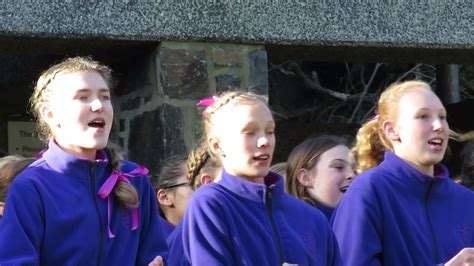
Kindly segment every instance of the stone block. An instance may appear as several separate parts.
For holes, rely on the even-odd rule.
[[[140,97],[136,97],[127,101],[123,101],[120,105],[120,110],[123,111],[134,110],[139,108],[141,103],[141,99]]]
[[[216,88],[217,92],[220,92],[228,90],[232,90],[236,88],[240,88],[241,84],[241,80],[240,76],[231,74],[221,74],[223,75],[218,75],[216,78]]]
[[[197,51],[178,49],[161,48],[159,56],[161,73],[160,72],[161,83],[165,94],[172,98],[176,98],[180,99],[187,98],[199,98],[207,94],[208,88],[208,80],[207,65],[204,51]]]
[[[243,56],[241,51],[239,50],[224,48],[220,47],[216,47],[212,49],[211,54],[214,67],[241,67],[243,63]]]
[[[128,153],[130,160],[134,161],[145,166],[151,171],[156,171],[159,167],[159,163],[166,157],[177,154],[186,154],[186,148],[184,144],[183,127],[183,115],[181,109],[179,108],[164,104],[155,110],[147,112],[133,118],[130,122],[130,131],[128,145]]]
[[[249,88],[257,93],[261,94],[268,95],[268,75],[267,60],[267,56],[266,51],[257,51],[250,53],[249,57],[250,61],[250,67]]]

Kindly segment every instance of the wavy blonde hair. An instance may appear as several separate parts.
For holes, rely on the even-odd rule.
[[[389,119],[394,121],[397,119],[398,107],[398,103],[401,97],[411,90],[419,88],[432,90],[431,89],[430,85],[425,82],[416,80],[411,80],[403,82],[391,84],[380,96],[377,106],[377,115],[362,125],[357,134],[356,139],[356,143],[352,151],[353,154],[356,161],[356,172],[361,173],[366,170],[375,167],[383,161],[385,151],[388,150],[393,152],[393,146],[390,140],[385,136],[382,124]]]

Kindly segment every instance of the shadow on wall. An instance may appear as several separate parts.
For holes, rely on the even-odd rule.
[[[294,147],[309,137],[325,134],[331,134],[355,139],[355,136],[360,125],[358,124],[315,124],[305,123],[298,121],[286,120],[284,121],[277,121],[276,134],[276,147],[272,164],[285,161],[287,160],[288,156]]]

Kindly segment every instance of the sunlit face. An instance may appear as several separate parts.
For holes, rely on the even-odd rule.
[[[306,188],[311,197],[323,205],[334,208],[338,203],[348,188],[352,181],[355,174],[352,168],[352,163],[349,159],[349,149],[344,145],[338,145],[321,154],[317,163],[313,168],[309,170],[309,174],[312,181],[311,187]]]
[[[401,97],[398,103],[398,117],[395,124],[393,135],[387,134],[392,141],[395,154],[422,172],[432,175],[433,166],[441,161],[447,148],[449,133],[449,127],[446,118],[446,111],[439,99],[432,91],[426,88],[417,88],[409,91]]]
[[[43,117],[50,127],[57,144],[65,150],[79,157],[90,159],[95,159],[96,151],[105,147],[107,143],[113,120],[113,111],[109,87],[103,77],[97,71],[81,71],[72,73],[58,75],[49,86],[51,92],[50,104],[42,113]]]
[[[245,103],[238,103],[223,110],[215,115],[214,122],[216,126],[214,127],[216,138],[216,142],[211,142],[210,144],[216,153],[220,155],[224,168],[230,174],[244,178],[256,183],[263,183],[263,179],[268,173],[275,145],[275,135],[274,137],[275,123],[269,108],[262,102],[256,101]]]

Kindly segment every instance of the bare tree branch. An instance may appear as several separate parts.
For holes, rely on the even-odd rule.
[[[297,63],[293,62],[292,62],[288,64],[288,69],[294,72],[298,78],[300,78],[303,82],[305,86],[318,92],[326,94],[338,99],[345,101],[350,97],[350,95],[345,93],[338,92],[324,87],[314,82],[303,72],[301,68]]]
[[[383,65],[382,63],[377,63],[368,82],[364,87],[362,94],[361,92],[361,97],[358,102],[348,122],[351,123],[353,122],[355,116],[359,109],[361,104],[364,97],[367,93],[368,89],[370,86],[377,72],[379,67]]]

